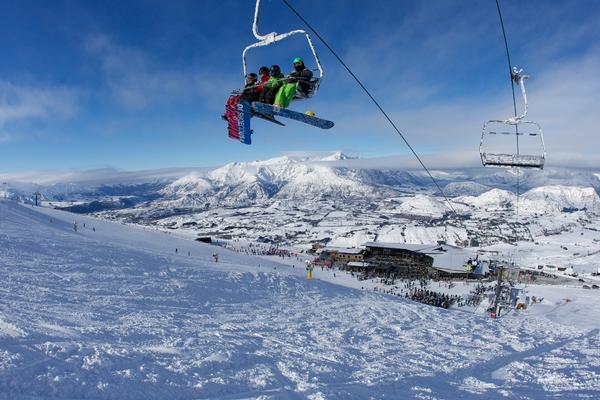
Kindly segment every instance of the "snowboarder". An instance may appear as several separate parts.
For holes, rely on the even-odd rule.
[[[241,96],[241,100],[244,100],[250,102],[257,101],[260,93],[257,89],[258,87],[257,83],[258,81],[258,76],[254,73],[249,73],[246,77],[246,81],[244,89]]]
[[[310,81],[313,75],[312,71],[305,67],[303,59],[300,57],[295,57],[293,60],[294,71],[288,75],[285,80],[286,82],[279,90],[275,99],[274,105],[280,107],[287,108],[297,91],[299,91],[306,95],[307,95],[310,89]]]
[[[250,132],[239,128],[245,124],[249,127],[249,114],[245,115],[244,106],[248,106],[250,101],[254,101],[258,100],[259,93],[256,89],[257,77],[256,73],[249,73],[246,77],[246,82],[245,87],[241,95],[232,94],[226,102],[225,113],[220,117],[228,122],[228,134],[230,138],[241,141],[248,144],[250,143]],[[239,112],[238,102],[241,107],[241,115]]]
[[[270,69],[270,77],[268,81],[264,84],[264,89],[261,93],[258,101],[263,103],[270,104],[274,103],[277,95],[284,82],[284,76],[281,72],[280,66],[276,65],[272,65]]]
[[[260,83],[259,87],[261,87],[261,90],[264,88],[264,84],[269,81],[270,77],[270,71],[268,67],[265,66],[261,66],[259,70]]]
[[[268,67],[262,66],[259,70],[260,79],[258,79],[257,75],[253,73],[248,74],[246,81],[246,84],[240,99],[251,103],[259,100],[259,98],[265,87],[265,84],[269,81],[270,77],[270,72]]]
[[[236,106],[239,101],[243,99],[251,101],[256,101],[254,100],[250,100],[256,92],[252,90],[256,87],[257,79],[257,75],[254,73],[249,73],[246,77],[244,89],[241,95],[231,95],[228,99],[226,103],[225,113],[220,117],[225,120],[228,120],[232,113],[235,113]],[[258,93],[256,93],[256,99],[258,99]]]

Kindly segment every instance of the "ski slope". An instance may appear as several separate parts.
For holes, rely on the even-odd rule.
[[[303,269],[240,254],[165,233],[0,200],[0,399],[394,399],[569,398],[600,398],[600,334],[595,322],[600,320],[599,292],[561,287],[555,296],[550,291],[542,309],[493,321],[477,313],[434,308],[390,296],[340,285],[330,275],[307,282]]]

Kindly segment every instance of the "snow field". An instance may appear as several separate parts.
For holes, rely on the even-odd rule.
[[[592,398],[600,395],[599,330],[563,324],[561,314],[547,310],[555,321],[541,314],[538,319],[526,314],[495,321],[469,313],[439,309],[380,294],[348,288],[320,280],[306,281],[303,268],[293,268],[261,258],[246,256],[171,235],[46,209],[32,208],[1,201],[0,212],[0,399],[240,399],[244,398],[283,399],[301,398],[318,399],[415,398],[431,399],[530,398]],[[598,307],[587,310],[598,319]],[[219,253],[219,263],[213,262],[212,253]],[[76,218],[79,231],[72,229]]]

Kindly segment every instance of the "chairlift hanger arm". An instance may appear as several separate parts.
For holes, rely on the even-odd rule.
[[[526,117],[528,110],[528,103],[526,91],[524,81],[531,76],[521,73],[524,71],[522,69],[518,69],[515,67],[513,67],[511,75],[512,78],[520,87],[523,100],[523,108],[524,106],[523,112],[521,115],[513,117],[507,119],[506,122],[510,124],[514,124],[518,123]]]
[[[294,30],[286,33],[280,34],[273,32],[262,36],[258,31],[258,27],[260,14],[260,6],[261,0],[257,0],[256,3],[252,30],[254,35],[258,40],[258,42],[247,46],[244,50],[242,56],[244,75],[247,75],[247,69],[246,54],[249,49],[270,45],[275,43],[278,41],[283,40],[297,34],[305,35],[310,48],[317,65],[320,74],[319,78],[322,79],[324,75],[323,69],[312,40],[309,34],[303,30]]]

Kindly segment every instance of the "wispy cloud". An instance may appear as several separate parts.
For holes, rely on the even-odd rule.
[[[10,141],[21,135],[14,132],[14,126],[18,124],[24,124],[43,119],[70,118],[77,114],[79,107],[79,101],[81,94],[78,90],[64,87],[37,87],[21,85],[16,85],[10,82],[0,81],[0,142]]]
[[[0,129],[0,143],[3,143],[11,141],[14,138],[9,133],[5,132]]]
[[[593,47],[583,54],[563,60],[548,61],[541,70],[527,70],[533,77],[526,82],[529,104],[529,114],[527,119],[538,122],[543,128],[546,145],[548,165],[567,166],[587,166],[591,163],[600,164],[597,149],[600,145],[600,75],[600,47]],[[512,116],[512,101],[507,80],[505,90],[499,91],[492,87],[476,96],[469,93],[449,99],[440,98],[418,107],[412,107],[411,103],[398,98],[384,100],[386,109],[410,143],[428,155],[429,161],[434,154],[441,161],[468,166],[479,161],[479,140],[483,123],[490,119],[504,119]],[[396,135],[391,126],[375,108],[361,101],[362,108],[343,103],[330,105],[327,109],[327,116],[336,119],[336,129],[345,135],[360,134],[375,142],[389,143],[388,139]],[[422,82],[408,83],[411,91],[428,90],[427,84]],[[520,94],[517,87],[518,108],[522,108]],[[403,143],[398,140],[398,149],[405,149]]]
[[[189,99],[197,96],[206,99],[215,99],[215,88],[222,87],[230,78],[220,75],[216,70],[196,69],[175,69],[167,67],[164,62],[157,61],[151,54],[130,46],[119,44],[106,35],[98,34],[88,38],[85,44],[86,49],[95,59],[99,60],[103,77],[114,97],[124,106],[131,109],[142,109],[157,104],[167,104]],[[222,94],[219,94],[219,104],[223,103]]]
[[[15,173],[0,174],[0,179],[12,184],[29,183],[43,185],[68,184],[98,185],[109,184],[121,184],[144,183],[175,179],[184,176],[193,172],[206,172],[211,168],[174,168],[139,171],[125,171],[109,167],[95,169],[83,170],[30,171]]]

